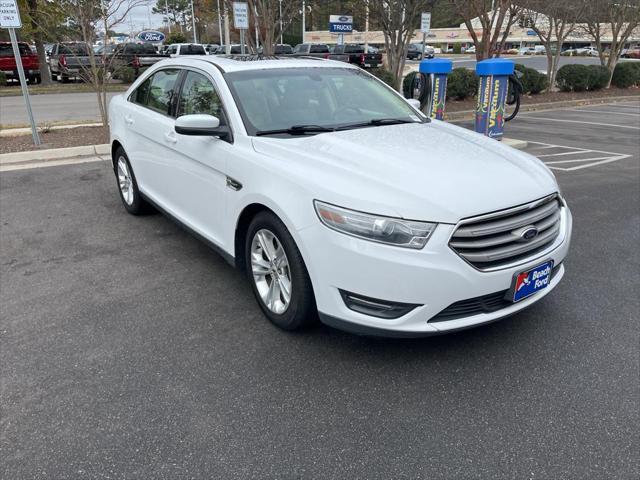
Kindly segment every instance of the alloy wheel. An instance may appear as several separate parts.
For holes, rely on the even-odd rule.
[[[272,312],[279,315],[284,313],[290,305],[292,288],[292,278],[288,258],[280,241],[270,230],[262,229],[256,232],[251,242],[251,265],[253,277],[259,296],[266,307]]]
[[[124,200],[127,205],[132,205],[134,200],[134,191],[133,180],[126,160],[123,156],[119,156],[117,164],[117,172],[118,182],[121,193]]]

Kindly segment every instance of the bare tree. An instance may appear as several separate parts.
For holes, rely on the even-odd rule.
[[[457,13],[462,17],[476,48],[476,60],[481,60],[500,55],[512,27],[518,21],[522,7],[512,3],[512,0],[450,0]]]
[[[298,1],[292,0],[255,0],[248,0],[248,8],[249,12],[250,28],[246,31],[245,40],[249,48],[255,53],[257,53],[257,44],[255,36],[257,22],[258,37],[259,43],[262,47],[262,51],[264,55],[272,55],[274,52],[273,46],[277,43],[282,32],[288,28],[300,6]],[[228,10],[231,16],[233,11],[233,0],[226,0]],[[282,18],[280,15],[280,7],[282,10]]]
[[[584,11],[586,3],[581,0],[565,0],[560,2],[556,0],[531,0],[522,2],[525,6],[521,14],[521,23],[535,32],[544,46],[547,59],[547,66],[548,92],[552,89],[555,84],[556,75],[558,70],[562,47],[567,38],[575,31]]]
[[[596,45],[601,64],[607,67],[610,73],[607,89],[610,87],[614,71],[623,50],[630,36],[640,26],[640,0],[584,0],[587,4],[584,27],[585,32],[592,37]],[[605,41],[610,37],[609,50],[605,50]]]
[[[69,21],[75,24],[81,32],[82,40],[87,44],[89,61],[87,65],[81,63],[83,79],[92,86],[97,96],[99,110],[102,122],[105,128],[108,124],[108,114],[107,87],[114,56],[96,55],[91,47],[96,42],[98,29],[104,31],[105,45],[108,37],[107,33],[123,22],[134,7],[147,4],[147,0],[60,0],[58,4]]]
[[[369,2],[370,19],[379,26],[384,34],[388,68],[394,76],[394,87],[400,91],[402,79],[409,43],[419,25],[420,14],[424,11],[430,11],[436,0],[378,0]]]

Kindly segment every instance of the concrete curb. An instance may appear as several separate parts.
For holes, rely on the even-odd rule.
[[[4,154],[0,154],[0,166],[31,163],[35,162],[39,163],[43,162],[80,157],[110,155],[110,144],[100,144],[98,145],[82,146],[63,148],[17,152]]]
[[[582,99],[553,102],[539,103],[526,105],[522,105],[520,109],[520,113],[524,112],[537,111],[554,110],[569,107],[595,105],[606,103],[618,102],[626,100],[632,100],[638,98],[638,95],[628,95],[630,96],[607,97],[603,97],[591,99]],[[475,110],[465,110],[467,111],[453,112],[445,114],[445,121],[457,121],[472,120],[475,114]]]

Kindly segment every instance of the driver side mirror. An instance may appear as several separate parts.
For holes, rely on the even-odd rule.
[[[206,114],[192,114],[178,117],[175,122],[175,132],[181,135],[196,136],[214,136],[227,141],[231,135],[230,129],[225,125],[220,125],[220,120],[214,116]]]

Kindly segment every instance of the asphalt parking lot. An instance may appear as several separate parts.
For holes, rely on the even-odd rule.
[[[246,282],[223,259],[159,214],[138,218],[127,215],[117,195],[115,181],[106,161],[0,173],[0,411],[0,478],[167,478],[487,478],[568,479],[639,478],[639,303],[640,100],[621,103],[524,114],[507,126],[508,136],[530,141],[528,149],[554,169],[574,216],[573,243],[564,280],[554,292],[527,311],[495,324],[449,335],[416,340],[394,340],[359,337],[321,326],[309,332],[296,334],[280,332],[264,319]]]

